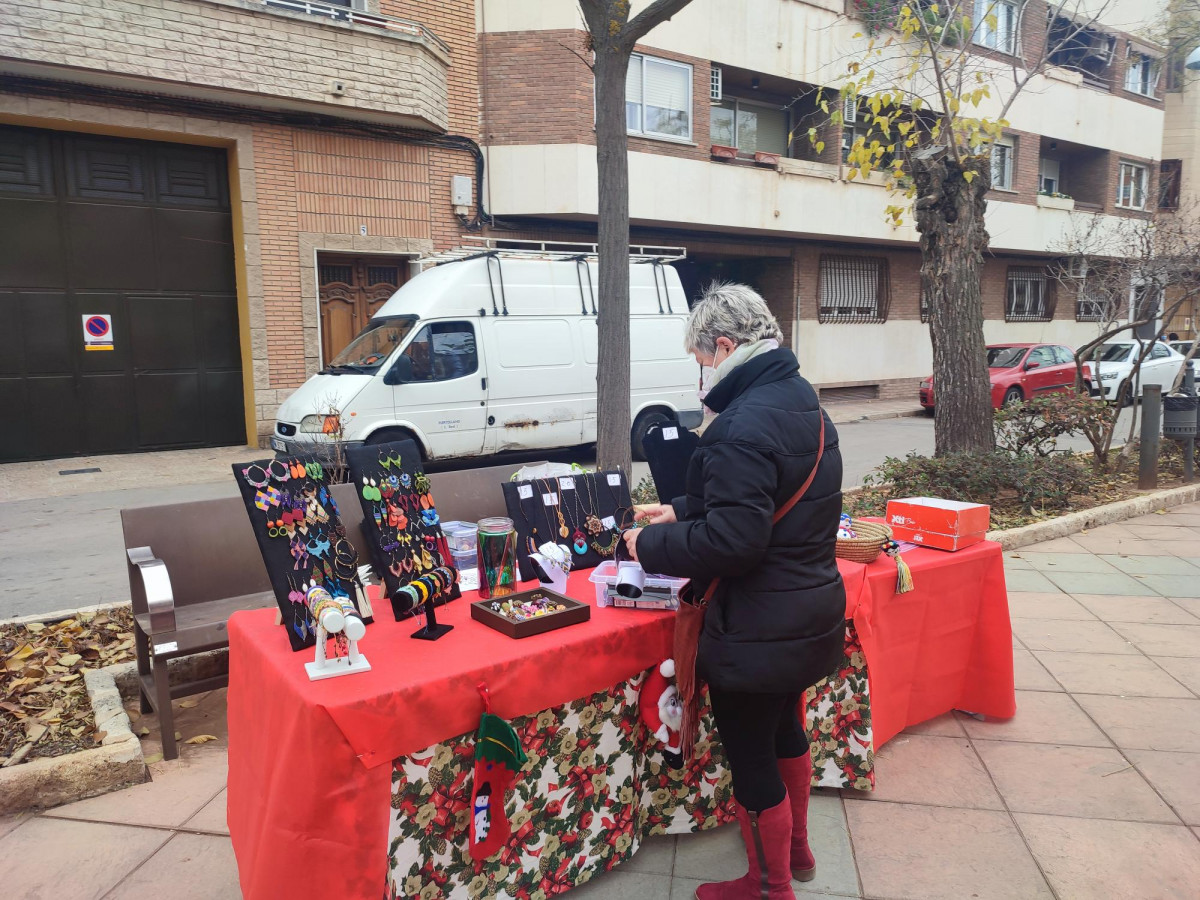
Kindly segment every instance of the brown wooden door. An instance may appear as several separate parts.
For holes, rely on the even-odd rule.
[[[399,257],[350,257],[320,254],[318,258],[322,351],[322,363],[327,364],[366,326],[370,318],[408,278],[409,267],[407,259]]]

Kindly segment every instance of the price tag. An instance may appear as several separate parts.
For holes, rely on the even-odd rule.
[[[575,483],[573,477],[563,477],[558,479],[558,483],[561,490],[575,490]]]
[[[662,429],[663,439],[666,440],[674,440],[678,439],[678,429],[675,425],[670,427],[666,427]]]
[[[533,495],[532,485],[518,485],[518,493],[519,499],[530,499]]]
[[[158,654],[177,651],[178,647],[177,642],[173,641],[160,644],[153,645],[153,653]]]
[[[616,526],[615,518],[613,516],[609,516],[602,519],[601,523],[603,527],[610,530],[614,530]]]
[[[620,473],[612,473],[607,475],[607,483],[611,486],[621,486],[621,477]]]
[[[559,501],[558,492],[551,492],[542,496],[544,505],[549,506],[558,505]]]

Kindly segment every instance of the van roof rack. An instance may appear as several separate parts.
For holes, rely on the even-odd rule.
[[[594,243],[528,240],[501,238],[468,236],[463,239],[471,243],[460,247],[439,252],[423,258],[418,261],[423,267],[455,262],[486,256],[510,258],[561,260],[569,261],[598,257],[598,246]],[[686,248],[678,247],[647,245],[629,245],[630,260],[645,262],[669,262],[686,258]]]

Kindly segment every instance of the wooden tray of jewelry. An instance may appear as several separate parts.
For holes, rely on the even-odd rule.
[[[548,589],[536,588],[496,598],[476,601],[470,605],[472,618],[514,639],[519,639],[590,620],[590,605],[567,597]]]

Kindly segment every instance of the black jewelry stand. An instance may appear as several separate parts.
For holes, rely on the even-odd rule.
[[[434,598],[430,597],[424,603],[422,607],[426,621],[425,626],[412,634],[411,639],[434,641],[439,639],[455,627],[448,624],[439,624],[436,619]]]

